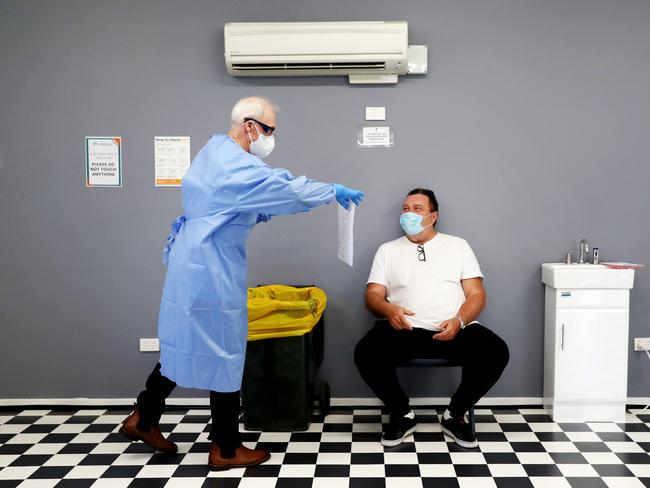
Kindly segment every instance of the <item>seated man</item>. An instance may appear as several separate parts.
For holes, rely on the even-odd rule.
[[[416,188],[404,200],[400,222],[407,235],[380,246],[375,256],[365,292],[366,307],[382,318],[358,343],[355,350],[355,362],[364,380],[389,410],[390,420],[380,442],[385,446],[397,446],[416,429],[416,418],[409,405],[409,399],[399,384],[395,367],[413,358],[443,358],[462,364],[462,379],[441,419],[442,431],[463,448],[478,447],[477,439],[464,419],[466,413],[498,380],[509,360],[508,347],[502,339],[475,320],[484,308],[486,299],[482,281],[483,277],[474,253],[464,239],[437,232],[435,226],[438,216],[438,203],[432,190]]]

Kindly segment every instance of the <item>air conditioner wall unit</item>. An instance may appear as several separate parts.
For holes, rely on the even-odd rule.
[[[293,76],[348,75],[351,83],[396,83],[399,75],[427,73],[427,46],[408,46],[408,23],[403,21],[389,22],[373,21],[369,22],[256,22],[228,23],[224,25],[225,59],[228,71],[232,76]]]

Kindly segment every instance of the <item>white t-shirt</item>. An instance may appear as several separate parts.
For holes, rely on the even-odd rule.
[[[387,301],[410,310],[416,314],[407,317],[413,326],[431,330],[438,330],[441,322],[455,317],[465,300],[465,295],[460,280],[479,277],[483,278],[478,262],[467,241],[461,238],[437,232],[434,238],[423,244],[425,260],[421,260],[418,244],[413,243],[405,236],[381,245],[376,253],[367,283],[377,283],[387,287]]]

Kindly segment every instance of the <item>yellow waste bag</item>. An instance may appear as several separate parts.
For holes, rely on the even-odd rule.
[[[320,319],[326,306],[327,296],[322,289],[315,287],[307,287],[299,288],[283,285],[268,285],[248,289],[248,318],[249,322],[248,335],[248,342],[263,339],[300,336],[310,332]]]

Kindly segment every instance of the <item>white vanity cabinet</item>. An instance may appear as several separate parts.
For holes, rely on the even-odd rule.
[[[601,265],[569,265],[550,263],[542,265],[542,280],[545,285],[544,395],[544,405],[556,422],[614,421],[620,422],[624,421],[627,396],[627,379],[629,320],[629,290],[633,287],[634,269],[609,269]]]

